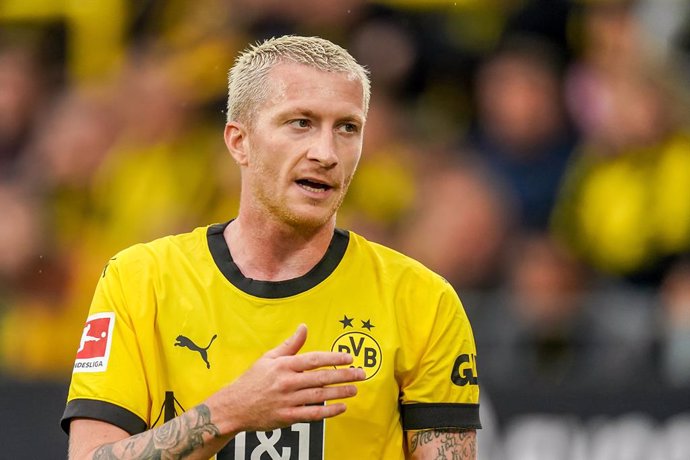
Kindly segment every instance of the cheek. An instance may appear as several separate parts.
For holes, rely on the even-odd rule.
[[[363,144],[361,138],[359,139],[349,139],[338,146],[339,154],[338,153],[339,160],[343,168],[347,170],[355,169],[361,157]]]
[[[276,166],[275,156],[274,152],[276,151],[270,143],[266,142],[259,143],[250,143],[247,154],[248,168],[259,176],[272,174]]]
[[[353,154],[348,156],[343,160],[343,165],[347,176],[351,176],[353,175],[358,165],[359,161],[361,157],[361,147],[358,151]]]
[[[256,163],[254,170],[255,182],[262,183],[262,188],[273,189],[277,187],[281,181],[282,174],[275,162],[265,161]]]

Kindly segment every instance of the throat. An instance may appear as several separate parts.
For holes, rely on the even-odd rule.
[[[260,281],[285,281],[303,276],[316,266],[326,253],[333,235],[333,229],[307,237],[296,232],[282,233],[269,232],[264,229],[255,232],[245,233],[241,225],[235,226],[238,221],[234,221],[225,228],[224,237],[232,258],[234,262],[244,277]]]

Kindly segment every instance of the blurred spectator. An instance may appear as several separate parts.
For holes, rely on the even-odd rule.
[[[466,59],[456,43],[448,43],[445,22],[451,18],[442,16],[437,12],[387,9],[379,7],[369,7],[366,14],[352,31],[348,40],[354,54],[371,72],[374,93],[396,100],[400,108],[404,110],[407,127],[401,131],[407,138],[423,139],[428,146],[447,145],[451,133],[463,122],[460,118],[467,111],[464,102],[466,98],[461,70]]]
[[[39,378],[65,373],[70,361],[59,359],[70,346],[71,340],[66,341],[57,331],[78,333],[78,328],[60,330],[61,324],[55,322],[65,290],[68,266],[62,263],[48,245],[49,236],[37,197],[18,186],[0,185],[0,250],[3,255],[0,259],[0,374],[9,371],[12,375]]]
[[[46,221],[51,228],[51,242],[58,248],[67,249],[82,237],[80,233],[87,219],[92,218],[93,208],[91,189],[94,176],[120,132],[121,124],[113,109],[112,88],[108,86],[97,87],[65,88],[62,94],[54,100],[52,106],[43,110],[35,134],[24,151],[21,163],[22,174],[26,183],[31,185],[45,200]]]
[[[28,271],[17,271],[22,277],[14,284],[15,292],[7,298],[9,308],[1,318],[0,337],[0,357],[5,370],[16,376],[29,377],[54,377],[67,375],[74,351],[73,340],[64,338],[66,334],[78,334],[92,288],[85,285],[86,279],[93,283],[107,255],[95,264],[84,263],[89,259],[81,256],[81,245],[88,233],[89,223],[94,220],[95,213],[91,189],[93,178],[120,130],[110,104],[111,88],[66,88],[61,96],[55,99],[53,106],[44,108],[35,130],[20,159],[23,182],[33,190],[34,198],[43,200],[32,204],[33,221],[31,231],[24,230],[20,219],[7,220],[7,225],[33,239],[35,247]],[[85,278],[79,274],[81,269],[94,271]]]
[[[553,219],[554,231],[589,264],[609,275],[622,276],[637,283],[657,285],[669,261],[690,249],[690,205],[682,197],[690,196],[690,140],[687,121],[688,98],[672,67],[644,55],[639,45],[638,26],[628,6],[617,4],[606,8],[594,8],[586,13],[583,19],[588,38],[581,58],[568,77],[568,91],[571,110],[584,136],[575,161],[571,166]]]
[[[576,386],[619,385],[631,382],[642,365],[640,357],[649,349],[649,339],[644,340],[642,333],[647,310],[628,304],[612,301],[615,297],[591,296],[587,271],[565,249],[543,232],[522,237],[515,245],[508,260],[505,291],[489,297],[483,303],[468,307],[478,343],[480,374],[488,387],[506,385]],[[612,311],[616,322],[611,321]]]
[[[375,95],[379,97],[403,99],[415,66],[420,58],[417,44],[410,30],[403,25],[396,17],[381,15],[381,17],[374,16],[365,20],[353,31],[349,41],[354,56],[365,65],[370,72]]]
[[[80,311],[82,316],[87,308],[95,279],[108,259],[120,250],[136,241],[156,239],[166,232],[178,232],[207,222],[217,211],[220,189],[219,181],[233,166],[228,155],[220,155],[224,148],[221,132],[222,116],[218,113],[216,126],[202,118],[198,93],[189,88],[174,65],[177,61],[165,50],[146,49],[134,54],[120,77],[113,100],[115,119],[122,123],[121,130],[116,126],[116,138],[88,182],[88,211],[73,234],[79,237],[66,246],[70,251],[75,282],[69,308]],[[223,197],[222,209],[232,209],[234,194]],[[62,218],[63,225],[70,225],[69,219]]]
[[[516,199],[519,224],[527,228],[538,229],[546,228],[565,169],[575,145],[575,138],[565,113],[562,95],[560,63],[561,58],[549,43],[531,38],[508,38],[505,45],[482,63],[476,76],[476,90],[477,120],[468,140],[499,180],[503,181],[511,194]]]
[[[433,167],[428,167],[420,180],[421,186],[414,211],[405,219],[400,244],[401,250],[420,261],[443,276],[460,291],[472,289],[487,289],[496,285],[503,250],[511,227],[512,211],[510,198],[499,189],[490,175],[477,164],[469,159],[463,162],[441,161]]]
[[[0,286],[0,309],[7,306],[6,302],[25,274],[30,271],[39,255],[42,248],[40,209],[37,202],[20,186],[0,183],[0,236]]]
[[[346,202],[339,219],[371,237],[410,251],[462,289],[488,289],[500,286],[500,263],[507,243],[523,229],[544,229],[575,139],[561,101],[562,67],[569,55],[565,20],[576,2],[537,0],[491,5],[476,0],[458,5],[412,1],[365,2],[356,0],[326,6],[311,0],[291,2],[235,0],[231,8],[220,0],[206,0],[200,9],[181,1],[153,2],[128,9],[117,7],[108,33],[119,46],[126,32],[131,40],[128,58],[113,52],[111,71],[123,64],[119,84],[103,88],[67,87],[50,110],[43,60],[31,46],[2,47],[0,62],[0,140],[3,176],[15,175],[30,192],[34,216],[48,228],[49,241],[37,241],[31,251],[21,252],[21,244],[5,262],[32,259],[25,269],[34,274],[36,252],[44,253],[37,270],[49,271],[49,266],[63,267],[64,280],[44,309],[79,322],[102,262],[126,244],[231,215],[236,204],[236,172],[222,146],[220,102],[228,56],[234,55],[238,36],[264,36],[287,32],[321,34],[348,44],[371,69],[377,89],[367,130],[365,153],[349,199],[357,201],[359,214]],[[641,231],[642,245],[605,231],[583,232],[583,240],[624,245],[627,252],[650,244],[673,255],[683,252],[686,219],[682,201],[670,199],[685,193],[684,139],[675,121],[658,114],[666,89],[651,78],[639,77],[644,48],[635,13],[651,20],[660,17],[658,8],[633,8],[641,3],[613,0],[583,3],[575,22],[581,33],[580,60],[568,77],[571,113],[587,139],[579,151],[587,157],[617,158],[638,147],[662,146],[671,153],[657,156],[658,179],[643,181],[606,179],[622,198],[594,220],[605,230],[616,210],[626,209],[626,187],[632,189],[630,201],[641,209],[651,209],[663,242],[649,243],[649,232]],[[462,137],[467,133],[470,96],[476,96],[476,122],[466,143],[478,151],[479,157],[451,166],[436,157],[451,130]],[[590,211],[577,186],[583,166],[575,165],[556,220],[570,232],[580,232],[584,225],[565,218],[572,196],[584,214]],[[666,187],[640,208],[637,192],[655,182]],[[41,304],[6,298],[5,305]],[[475,86],[468,85],[476,64],[480,64]],[[582,259],[600,268],[599,258],[586,256]],[[84,47],[84,34],[75,36]],[[28,209],[20,198],[17,208]]]
[[[109,124],[112,120],[100,93],[84,90],[70,90],[56,100],[52,108],[45,100],[34,132],[17,161],[16,170],[23,184],[30,192],[14,197],[13,205],[2,209],[3,226],[12,233],[1,238],[9,254],[20,258],[24,262],[5,273],[11,288],[4,293],[2,301],[7,307],[0,318],[0,361],[4,370],[16,376],[42,378],[66,375],[73,356],[73,340],[65,338],[64,334],[78,334],[89,292],[83,289],[75,275],[79,270],[78,244],[84,236],[85,223],[92,217],[90,185],[94,173],[117,131]],[[3,257],[6,263],[12,262],[13,257]],[[93,274],[97,277],[97,265]]]
[[[28,47],[10,46],[5,47],[0,44],[0,180],[6,179],[17,174],[17,165],[22,151],[26,144],[30,141],[36,119],[41,105],[48,96],[41,65]]]
[[[219,153],[224,151],[222,136],[222,118],[218,114],[216,127],[202,118],[196,93],[184,84],[166,51],[146,50],[134,55],[125,70],[119,83],[115,109],[122,118],[124,127],[109,153],[93,176],[92,188],[94,207],[91,225],[95,245],[105,261],[110,255],[135,241],[155,238],[167,231],[180,231],[200,223],[208,211],[217,188],[216,170]]]
[[[108,258],[134,241],[154,239],[166,232],[174,232],[200,225],[219,214],[225,218],[231,214],[234,192],[220,198],[220,179],[228,179],[227,170],[235,171],[228,155],[219,156],[224,149],[222,135],[222,115],[216,114],[218,125],[200,122],[199,95],[207,96],[203,87],[198,94],[185,86],[184,74],[175,70],[175,60],[163,52],[146,51],[132,59],[117,85],[106,89],[105,95],[92,88],[80,88],[65,92],[54,109],[47,111],[40,132],[26,153],[25,163],[30,166],[41,164],[51,167],[32,170],[26,176],[44,198],[46,222],[49,226],[50,261],[61,266],[62,281],[52,297],[35,295],[45,290],[21,292],[13,299],[0,331],[5,369],[17,375],[67,376],[76,345],[64,336],[78,337],[96,280]],[[16,341],[18,332],[22,334],[23,340]]]
[[[113,110],[112,87],[83,86],[64,89],[62,93],[42,115],[39,131],[33,136],[33,143],[25,154],[28,158],[27,162],[45,164],[45,169],[34,173],[43,184],[52,187],[62,184],[78,186],[88,184],[90,179],[98,168],[120,132],[121,124]]]
[[[641,27],[634,13],[633,2],[629,0],[612,0],[587,2],[572,17],[573,41],[578,53],[577,58],[572,64],[565,78],[568,110],[580,131],[589,139],[610,138],[616,135],[623,138],[628,135],[628,131],[615,132],[615,126],[612,122],[610,113],[616,109],[611,92],[615,90],[617,79],[624,79],[629,75],[638,75],[649,63],[651,50],[644,45],[641,35]]]

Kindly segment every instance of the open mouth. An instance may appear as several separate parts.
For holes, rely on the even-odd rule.
[[[322,192],[330,190],[332,188],[330,185],[312,180],[306,179],[300,179],[296,181],[298,185],[306,190],[313,192]]]

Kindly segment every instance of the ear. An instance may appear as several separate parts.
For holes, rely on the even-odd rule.
[[[246,127],[241,123],[235,121],[231,121],[226,124],[224,132],[224,139],[228,150],[235,161],[238,165],[245,166],[247,163],[247,142],[248,140]]]

